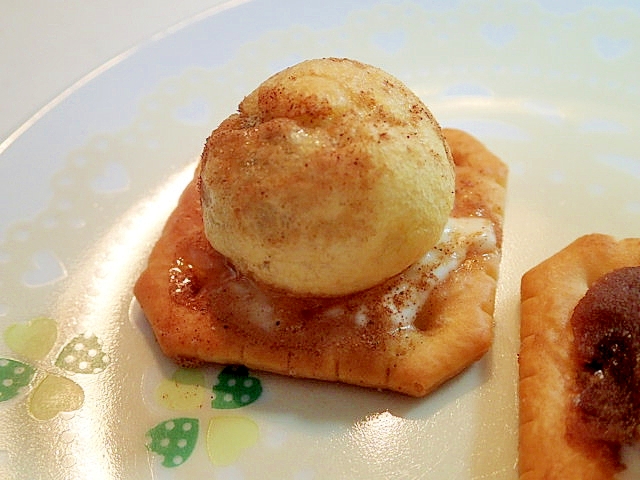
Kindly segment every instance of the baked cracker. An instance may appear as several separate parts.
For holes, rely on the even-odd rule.
[[[496,246],[492,251],[481,253],[471,251],[459,267],[432,290],[416,321],[417,329],[392,329],[373,318],[363,324],[313,317],[317,308],[329,308],[335,299],[295,299],[243,279],[229,291],[228,285],[211,279],[237,275],[222,256],[213,250],[204,235],[196,173],[194,180],[187,186],[150,255],[148,265],[137,281],[134,292],[165,355],[182,365],[191,366],[209,362],[225,364],[242,364],[250,368],[299,377],[340,382],[395,391],[414,396],[423,396],[483,356],[492,343],[494,299],[500,259],[507,167],[472,136],[459,130],[445,129],[444,133],[452,150],[456,172],[456,196],[452,215],[456,217],[485,217],[492,222],[496,236]],[[372,302],[388,285],[383,284],[363,292],[348,296],[346,305],[357,306],[359,301]],[[271,308],[283,319],[266,325],[259,322],[272,318],[252,302],[263,293],[271,300]]]
[[[519,406],[520,412],[519,467],[521,480],[548,479],[588,479],[592,480],[609,479],[622,468],[617,458],[606,445],[576,443],[567,436],[567,418],[571,402],[575,394],[574,386],[575,372],[571,355],[573,339],[570,321],[574,308],[593,283],[608,272],[624,267],[640,265],[640,238],[631,238],[618,241],[610,236],[599,234],[590,234],[579,238],[565,248],[526,273],[521,279],[521,343],[519,359]]]

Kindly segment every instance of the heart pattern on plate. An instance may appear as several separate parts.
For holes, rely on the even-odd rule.
[[[59,355],[56,361],[57,366],[70,372],[79,373],[98,373],[104,370],[109,362],[109,357],[104,352],[100,341],[94,334],[85,333],[74,338],[67,344]]]
[[[69,412],[74,411],[80,408],[84,402],[84,391],[77,383],[63,376],[51,375],[47,375],[34,389],[29,399],[29,411],[37,420],[47,420],[51,419],[61,412]]]
[[[155,391],[156,400],[161,404],[172,410],[181,410],[186,411],[201,408],[205,400],[206,390],[204,386],[205,381],[203,372],[199,370],[179,369],[172,375],[171,379],[163,379]]]
[[[210,420],[207,432],[207,451],[212,464],[218,466],[226,466],[235,462],[244,451],[255,444],[258,440],[259,430],[257,424],[249,418],[241,416],[220,416],[215,417]]]
[[[147,433],[147,448],[162,457],[162,465],[166,467],[175,467],[181,465],[189,458],[195,447],[197,440],[199,428],[199,420],[192,418],[175,418],[163,422],[150,429]]]
[[[211,463],[216,466],[226,466],[235,462],[244,451],[256,443],[259,437],[259,427],[252,419],[244,416],[217,415],[209,419],[207,431],[204,438],[206,451]],[[146,444],[149,451],[160,456],[162,466],[172,468],[180,466],[189,458],[198,440],[198,429],[200,421],[195,418],[183,418],[171,418],[158,424],[146,432]],[[172,410],[192,411],[204,408],[207,389],[205,385],[206,381],[204,372],[199,369],[188,369],[178,368],[170,378],[161,380],[155,390],[155,399],[157,403]],[[224,367],[217,376],[211,390],[211,409],[235,409],[244,407],[256,401],[262,395],[262,384],[259,378],[251,375],[247,367],[234,365]],[[188,428],[188,434],[183,431]]]
[[[262,385],[258,378],[250,376],[248,369],[244,366],[237,366],[234,365],[225,367],[218,376],[217,381],[213,388],[212,404],[212,408],[223,409],[233,409],[243,407],[252,403],[259,398],[262,392]]]
[[[15,360],[0,358],[0,402],[9,400],[17,395],[21,389],[29,384],[36,370],[29,365]]]
[[[28,397],[27,405],[29,413],[36,419],[43,421],[50,420],[60,413],[75,411],[82,407],[85,397],[84,391],[80,385],[66,376],[52,373],[46,365],[39,364],[37,368],[29,363],[7,358],[0,358],[0,403],[17,396],[23,388],[28,387],[38,371],[44,375],[35,386]],[[39,362],[49,354],[55,343],[58,335],[58,326],[55,320],[44,317],[37,317],[27,322],[10,325],[4,332],[5,343],[12,351],[30,361]],[[109,357],[104,353],[100,339],[92,334],[86,333],[77,336],[67,343],[57,358],[55,365],[68,373],[85,373],[94,374],[103,371],[109,363]]]
[[[4,333],[4,340],[6,344],[13,351],[32,361],[39,360],[45,357],[52,347],[55,342],[57,335],[57,325],[55,321],[49,318],[43,317],[37,317],[25,323],[18,323],[8,326]]]

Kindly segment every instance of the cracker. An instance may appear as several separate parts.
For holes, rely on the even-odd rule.
[[[575,370],[571,356],[573,337],[570,321],[575,306],[594,282],[608,272],[627,266],[640,265],[640,239],[617,240],[607,235],[593,234],[581,237],[562,250],[529,271],[523,276],[521,284],[521,343],[519,361],[520,372],[519,387],[520,417],[519,466],[521,479],[610,479],[621,467],[616,456],[603,444],[577,444],[568,438],[566,428],[575,376]]]
[[[203,363],[242,364],[248,367],[292,376],[340,382],[401,392],[413,396],[423,396],[483,356],[492,343],[494,298],[499,266],[507,167],[472,136],[458,130],[444,129],[456,164],[456,199],[452,215],[456,217],[485,217],[491,222],[496,236],[495,246],[489,251],[469,251],[461,265],[433,289],[415,321],[415,328],[395,328],[371,315],[364,322],[344,321],[342,313],[357,309],[364,301],[372,312],[383,308],[378,299],[393,288],[395,278],[366,291],[337,299],[300,299],[283,295],[238,275],[221,255],[214,251],[204,236],[197,181],[192,181],[182,195],[149,257],[148,265],[137,281],[134,292],[152,328],[163,353],[182,365],[197,365]],[[264,295],[269,300],[264,308]],[[336,311],[336,319],[328,314]]]

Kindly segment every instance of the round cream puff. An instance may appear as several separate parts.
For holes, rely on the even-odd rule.
[[[449,148],[434,117],[420,99],[397,79],[378,68],[348,59],[325,58],[302,62],[270,77],[240,103],[238,112],[225,119],[207,140],[202,156],[199,186],[207,240],[240,271],[272,287],[294,295],[339,296],[367,289],[405,270],[438,242],[453,206],[455,187],[454,168]]]

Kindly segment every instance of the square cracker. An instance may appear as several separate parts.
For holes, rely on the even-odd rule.
[[[615,455],[604,445],[593,445],[588,448],[570,441],[566,434],[567,417],[574,392],[575,371],[571,354],[573,339],[570,321],[574,308],[593,283],[608,272],[624,267],[640,265],[640,238],[631,238],[618,241],[610,236],[599,234],[590,234],[580,238],[526,273],[521,279],[521,343],[519,359],[519,406],[520,412],[519,467],[521,480],[546,479],[611,479],[620,466]]]
[[[483,253],[471,250],[458,268],[433,289],[416,319],[416,328],[396,329],[374,318],[365,323],[323,320],[313,313],[319,308],[328,309],[335,300],[319,299],[300,300],[276,294],[248,280],[239,279],[223,257],[212,249],[204,235],[197,181],[198,173],[183,193],[150,255],[148,265],[137,281],[134,292],[164,353],[181,365],[196,365],[207,362],[244,365],[248,367],[298,377],[341,382],[396,391],[415,396],[423,396],[480,358],[490,347],[493,337],[493,314],[496,283],[500,258],[507,167],[475,139],[462,131],[445,129],[445,134],[452,151],[456,172],[456,195],[452,217],[486,217],[493,226],[497,242],[492,251]],[[390,287],[392,279],[372,289],[349,296],[345,301],[347,306],[383,295]],[[260,325],[265,318],[273,320],[255,300],[263,295],[269,297],[269,308],[278,314],[278,321]],[[235,277],[233,288],[210,278]]]

